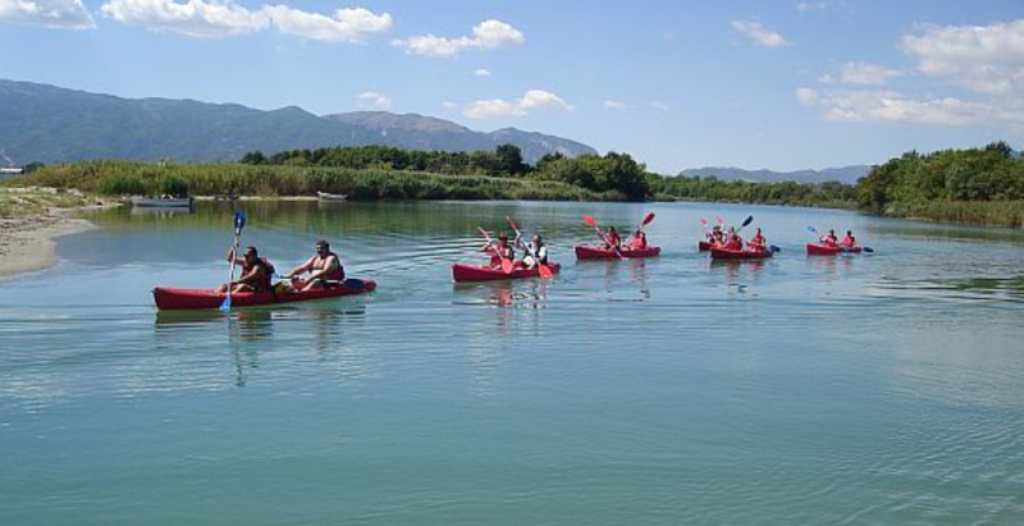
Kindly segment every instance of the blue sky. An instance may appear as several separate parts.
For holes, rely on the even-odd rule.
[[[786,170],[880,163],[905,152],[980,146],[999,139],[1024,149],[1024,1],[631,1],[417,1],[91,0],[0,0],[0,77],[133,98],[159,97],[239,104],[262,109],[298,106],[317,114],[376,109],[441,117],[484,132],[507,127],[560,135],[606,151],[626,152],[663,175],[705,165]]]

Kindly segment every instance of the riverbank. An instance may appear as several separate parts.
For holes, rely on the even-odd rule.
[[[93,198],[76,191],[62,191],[52,188],[0,188],[0,279],[17,274],[45,269],[56,262],[54,248],[58,237],[86,231],[94,227],[90,221],[71,217],[74,211],[122,206],[120,202]]]

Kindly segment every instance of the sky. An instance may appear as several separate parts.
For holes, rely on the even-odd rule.
[[[365,1],[332,0],[0,0],[0,78],[133,98],[155,97],[239,104],[268,111],[293,105],[319,115],[373,109],[434,116],[484,132],[509,127],[567,137],[605,152],[627,153],[656,173],[675,174],[687,168],[723,166],[784,171],[882,163],[905,152],[977,147],[999,140],[1024,150],[1024,2],[1019,0],[775,1],[606,0],[602,1],[469,0]]]

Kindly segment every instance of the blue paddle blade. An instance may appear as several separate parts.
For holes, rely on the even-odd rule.
[[[231,297],[229,293],[220,307],[220,310],[226,312],[230,310],[231,306]]]
[[[873,253],[875,252],[873,248],[869,247],[863,247],[862,250],[867,253]]]
[[[771,246],[770,244],[769,249],[772,253],[777,253],[781,252],[781,250],[778,246],[772,245]]]
[[[357,290],[361,290],[365,288],[365,284],[362,280],[351,278],[344,280],[343,285],[347,288]]]
[[[818,232],[816,228],[812,226],[808,226],[807,229],[810,232],[816,234],[818,234]]]
[[[234,214],[234,224],[236,231],[240,231],[245,226],[246,218],[244,212],[239,211]]]

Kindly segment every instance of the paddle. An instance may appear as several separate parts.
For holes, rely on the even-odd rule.
[[[223,311],[229,311],[231,307],[231,283],[234,279],[234,270],[236,262],[241,232],[244,227],[246,222],[246,218],[243,212],[237,211],[234,216],[234,238],[231,252],[232,254],[229,270],[229,276],[228,287],[225,299],[220,308]]]
[[[478,230],[483,234],[488,244],[499,258],[503,272],[507,274],[511,273],[513,271],[514,265],[512,261],[504,256],[494,243],[488,232],[481,227],[478,226]]]
[[[548,266],[540,261],[539,257],[535,254],[533,252],[529,244],[525,244],[527,250],[533,258],[537,265],[539,276],[545,279],[552,278],[554,274]],[[506,218],[510,226],[517,236],[521,240],[522,236],[515,222],[509,217]]]
[[[750,224],[751,224],[753,220],[753,215],[749,215],[744,221],[741,225],[736,231],[737,234],[744,228]]]
[[[607,238],[601,231],[595,220],[592,216],[588,215],[584,215],[583,218],[586,223],[594,228],[597,234],[602,241],[610,246],[617,256],[621,259],[625,259],[619,247],[615,246],[608,242]]]

